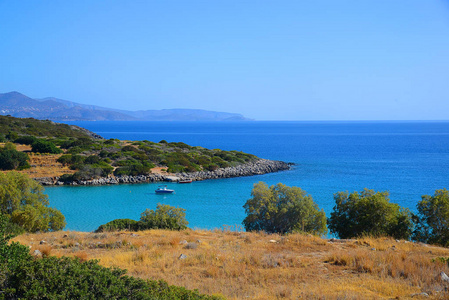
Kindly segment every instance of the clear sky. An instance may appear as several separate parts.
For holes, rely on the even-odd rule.
[[[272,1],[254,0],[198,1],[194,0],[134,1],[28,1],[0,0],[0,93],[18,91],[34,98],[53,97],[88,104],[131,110],[174,108],[192,108],[239,113],[258,120],[449,120],[449,1],[419,0],[313,0]]]

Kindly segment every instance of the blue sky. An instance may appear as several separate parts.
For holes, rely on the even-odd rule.
[[[418,0],[290,1],[230,1],[184,1],[26,1],[0,0],[0,92],[18,91],[36,99],[49,96],[82,103],[131,110],[174,108],[192,108],[241,113],[247,117],[259,120],[448,120],[449,105],[449,1]]]

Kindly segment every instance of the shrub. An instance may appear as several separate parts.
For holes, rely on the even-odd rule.
[[[141,215],[141,219],[137,221],[130,219],[116,219],[100,226],[97,228],[96,232],[110,231],[125,230],[130,230],[134,231],[150,229],[158,229],[181,230],[186,229],[188,224],[185,218],[185,209],[173,207],[168,205],[158,204],[156,210],[146,209]]]
[[[32,147],[32,152],[47,153],[54,154],[58,154],[63,152],[61,149],[57,148],[55,144],[51,142],[43,140],[37,140],[31,145]]]
[[[124,230],[137,231],[139,228],[139,222],[131,219],[116,219],[114,220],[109,222],[105,224],[99,226],[97,230],[95,232],[113,231]]]
[[[70,182],[74,180],[74,179],[72,174],[64,174],[60,176],[59,181],[64,182]]]
[[[141,164],[136,164],[132,165],[120,167],[114,170],[114,175],[118,176],[125,175],[135,176],[149,173],[151,168],[143,165]]]
[[[72,176],[73,180],[79,181],[82,180],[89,180],[95,178],[104,177],[108,175],[112,172],[113,168],[111,166],[104,162],[99,162],[101,163],[90,165],[79,165],[77,166],[79,170],[74,174]]]
[[[152,210],[148,209],[144,211],[141,215],[142,229],[163,229],[178,230],[182,230],[187,228],[188,223],[185,218],[185,209],[173,207],[173,206],[161,204],[157,204],[156,210]]]
[[[95,155],[91,155],[87,157],[86,157],[84,161],[84,163],[89,164],[95,164],[99,163],[101,159],[100,158],[99,156]]]
[[[18,143],[27,145],[31,145],[38,140],[37,139],[37,138],[33,136],[29,136],[23,136],[19,137],[13,141],[16,143]]]
[[[16,170],[14,169],[22,170],[27,168],[31,168],[28,162],[29,158],[27,154],[26,153],[11,149],[12,150],[6,150],[6,146],[5,148],[0,148],[0,169],[3,170]]]
[[[61,156],[57,159],[57,163],[58,162],[64,165],[67,165],[72,163],[72,155],[68,154],[65,154]]]
[[[412,216],[408,209],[400,207],[399,205],[389,202],[389,192],[376,192],[373,190],[365,189],[360,192],[354,192],[350,194],[347,192],[340,192],[334,195],[336,204],[328,221],[328,225],[331,232],[338,235],[341,238],[349,238],[362,235],[383,236],[389,236],[400,239],[409,239],[413,229]]]
[[[247,201],[244,206],[247,216],[244,220],[243,223],[247,231],[265,231],[271,233],[285,233],[297,231],[310,233],[319,235],[323,235],[327,233],[325,212],[323,210],[319,210],[318,206],[314,203],[313,198],[299,187],[289,187],[280,183],[275,186],[268,187],[264,182],[255,183],[251,194],[252,198]]]
[[[6,139],[10,141],[15,141],[18,137],[18,133],[14,131],[8,131],[10,132],[6,135]]]
[[[436,190],[434,196],[426,195],[422,196],[422,200],[417,204],[418,215],[414,217],[416,224],[417,224],[416,229],[413,234],[414,239],[422,242],[438,244],[445,246],[449,246],[449,191],[445,189]]]

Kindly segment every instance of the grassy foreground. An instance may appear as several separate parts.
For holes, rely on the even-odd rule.
[[[30,247],[31,252],[38,249],[45,255],[64,256],[75,256],[83,260],[100,259],[100,265],[121,267],[128,270],[128,275],[149,279],[163,279],[172,285],[183,286],[189,289],[198,289],[201,293],[223,295],[229,299],[414,299],[449,299],[449,284],[442,282],[439,275],[443,271],[449,275],[449,264],[439,259],[449,257],[449,249],[387,238],[365,238],[354,240],[329,240],[298,234],[284,236],[222,230],[209,231],[201,230],[167,231],[163,229],[139,232],[88,233],[84,232],[56,232],[22,235],[13,239]]]

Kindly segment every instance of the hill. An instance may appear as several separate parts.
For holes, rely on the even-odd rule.
[[[21,136],[28,135],[36,137],[49,138],[68,138],[68,137],[76,139],[82,138],[95,139],[102,139],[102,137],[84,128],[78,126],[52,122],[49,120],[39,120],[32,118],[18,118],[0,115],[0,136],[6,136],[11,133],[16,136]],[[12,104],[15,101],[11,101]]]
[[[29,234],[20,236],[14,239],[31,248],[32,253],[36,248],[46,255],[73,256],[83,259],[99,259],[101,265],[108,267],[114,266],[127,269],[130,275],[146,279],[162,279],[171,284],[197,290],[207,294],[222,294],[229,299],[449,299],[449,284],[441,279],[441,272],[449,273],[448,259],[449,249],[440,247],[387,238],[364,238],[349,240],[323,239],[315,236],[299,234],[280,235],[249,232],[233,232],[224,228],[215,231],[195,230],[173,231],[159,230],[132,232],[87,233],[81,232],[57,232],[42,234]]]
[[[222,112],[218,112],[194,109],[172,109],[131,111],[108,108],[92,105],[87,105],[51,97],[40,99],[33,99],[18,92],[0,93],[0,114],[23,118],[28,118],[45,119],[57,121],[237,121],[248,120],[240,114]]]

